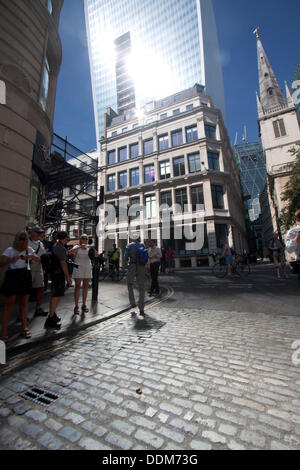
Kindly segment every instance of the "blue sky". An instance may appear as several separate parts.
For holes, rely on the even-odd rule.
[[[280,86],[284,89],[284,80],[290,83],[300,52],[300,37],[299,30],[300,4],[299,0],[213,0],[221,52],[223,60],[223,70],[226,106],[226,118],[225,122],[232,145],[237,131],[240,144],[245,125],[247,130],[247,138],[249,142],[258,141],[256,98],[255,94],[258,88],[256,40],[252,32],[256,26],[260,26],[260,33],[262,42],[278,80]],[[87,46],[83,0],[64,0],[60,23],[60,34],[63,50],[63,60],[58,80],[54,124],[54,133],[66,138],[85,153],[97,146],[96,141],[89,62]]]

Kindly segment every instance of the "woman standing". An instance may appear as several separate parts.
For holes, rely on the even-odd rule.
[[[89,283],[92,277],[92,265],[91,260],[89,255],[89,251],[91,248],[88,244],[88,236],[85,234],[83,234],[80,239],[80,245],[76,245],[67,253],[74,254],[74,262],[80,266],[74,269],[73,276],[75,283],[75,293],[74,291],[75,301],[74,314],[79,314],[79,302],[81,283],[82,285],[82,314],[89,311],[86,305]],[[94,248],[94,253],[97,258],[98,254]]]
[[[28,246],[28,234],[25,232],[18,232],[15,237],[13,246],[8,248],[3,252],[0,267],[8,267],[1,290],[1,294],[5,296],[4,308],[2,322],[2,339],[5,343],[8,339],[7,332],[7,328],[10,315],[14,306],[17,294],[19,297],[19,304],[22,326],[22,336],[28,339],[32,336],[27,327],[28,305],[29,298],[31,287],[31,274],[29,260],[33,259],[38,262],[41,261],[39,257],[35,255],[34,250]]]

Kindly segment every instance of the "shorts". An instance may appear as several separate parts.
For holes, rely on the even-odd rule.
[[[66,283],[65,279],[65,275],[62,273],[60,274],[52,274],[51,278],[52,282],[51,289],[51,297],[63,297],[65,292]]]
[[[231,255],[226,255],[225,259],[226,265],[230,265],[232,264],[233,256]]]
[[[38,269],[40,270],[31,270],[32,280],[32,288],[39,288],[44,287],[44,277],[42,269]]]
[[[281,266],[279,265],[284,266],[286,264],[285,261],[285,260],[284,256],[280,255],[281,256],[275,256],[273,257],[273,261],[276,267],[277,266]]]

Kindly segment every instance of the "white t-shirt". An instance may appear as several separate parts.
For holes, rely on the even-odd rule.
[[[26,250],[25,250],[21,252],[16,250],[12,247],[8,247],[3,253],[2,256],[5,256],[9,258],[13,258],[17,256],[26,256]],[[9,269],[22,269],[28,267],[29,270],[30,268],[30,263],[26,260],[20,259],[16,262],[10,263],[9,265]],[[34,252],[31,247],[28,247],[27,254],[32,255],[30,254],[34,254]]]
[[[297,260],[300,260],[300,243],[295,242],[294,240],[299,232],[300,230],[300,225],[298,224],[297,226],[291,229],[287,232],[286,239],[286,250],[291,254],[295,254]]]
[[[43,244],[40,240],[34,241],[30,239],[29,238],[28,246],[33,250],[35,254],[39,257],[43,254],[47,252],[46,251]],[[34,271],[40,270],[42,267],[41,268],[41,263],[37,262],[38,261],[31,260],[31,269]]]
[[[85,249],[80,248],[75,254],[75,256],[74,258],[76,263],[77,263],[81,266],[87,266],[91,265],[91,261],[88,254],[91,247],[92,246],[86,245],[87,248]],[[77,245],[73,247],[78,249],[79,245]]]

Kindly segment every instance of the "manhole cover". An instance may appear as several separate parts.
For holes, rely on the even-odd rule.
[[[21,394],[21,397],[39,404],[43,406],[47,406],[51,404],[59,398],[59,396],[52,392],[35,387]]]

